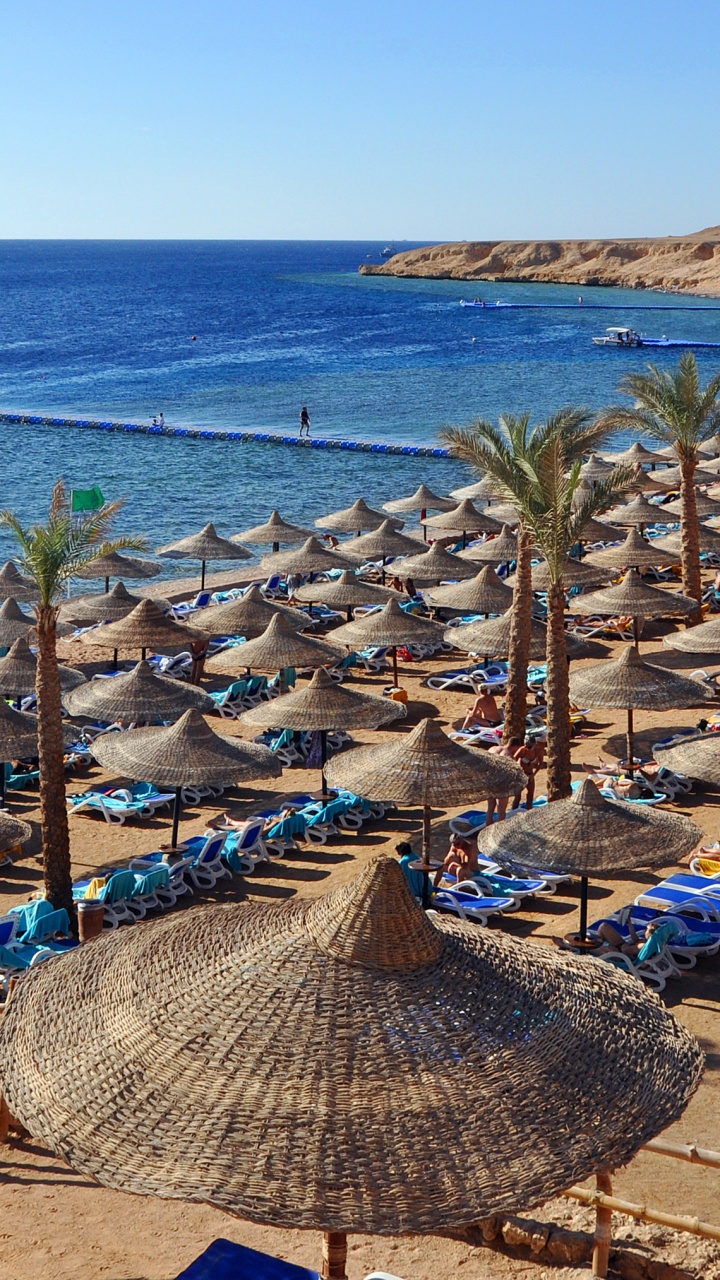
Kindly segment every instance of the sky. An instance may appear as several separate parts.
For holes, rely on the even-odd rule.
[[[3,53],[0,238],[331,239],[438,241],[459,239],[628,236],[682,234],[720,223],[720,76],[720,27],[716,0],[504,0],[149,0],[0,0],[0,40]]]

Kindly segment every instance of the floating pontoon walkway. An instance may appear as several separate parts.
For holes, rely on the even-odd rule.
[[[304,448],[335,449],[397,455],[448,458],[449,450],[439,447],[340,439],[329,437],[302,437],[263,432],[227,431],[212,429],[150,425],[134,422],[119,422],[44,416],[33,414],[0,412],[0,424],[57,427],[187,438],[215,441],[231,441],[241,443],[266,443]]]

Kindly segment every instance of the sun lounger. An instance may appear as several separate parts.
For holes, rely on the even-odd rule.
[[[320,1280],[318,1273],[281,1260],[247,1247],[219,1238],[213,1242],[203,1254],[177,1276],[175,1280]]]
[[[187,869],[187,875],[195,887],[201,889],[212,889],[220,878],[232,878],[232,873],[226,863],[221,860],[227,836],[226,832],[213,832],[208,836],[199,836],[183,842],[187,852],[193,859]]]
[[[470,919],[485,926],[492,915],[504,913],[516,909],[516,904],[513,898],[484,895],[479,886],[470,881],[465,881],[453,888],[439,888],[433,891],[431,899],[432,907],[455,914],[462,920]]]
[[[499,871],[485,871],[472,874],[472,881],[487,897],[508,897],[513,899],[515,906],[509,910],[519,909],[524,897],[541,896],[552,896],[555,892],[555,886],[550,886],[545,880],[538,877],[533,879],[502,875]],[[454,885],[458,889],[456,877],[445,874],[442,888]]]
[[[695,898],[706,899],[720,908],[720,879],[677,873],[640,894],[635,900],[636,905],[654,907],[661,909],[678,907]]]
[[[634,959],[620,951],[603,954],[600,958],[604,961],[612,964],[617,968],[623,969],[636,978],[647,983],[657,994],[664,990],[668,980],[681,978],[681,971],[674,963],[668,954],[667,949],[663,947],[657,955],[641,961],[639,956]]]
[[[477,694],[477,686],[485,681],[487,672],[494,669],[490,667],[486,669],[481,666],[473,665],[473,666],[460,669],[456,669],[430,676],[423,682],[431,689],[442,691],[452,689],[462,689]]]
[[[168,877],[166,885],[159,883],[153,888],[158,907],[163,910],[175,905],[178,898],[187,894],[192,894],[193,890],[186,878],[186,872],[195,859],[192,853],[185,857],[173,858],[171,862],[163,851],[156,851],[132,860],[129,865],[129,869],[136,873],[144,874],[160,867],[166,868]]]
[[[609,923],[629,942],[632,937],[629,925],[630,920],[637,935],[641,937],[650,922],[659,920],[669,927],[666,935],[658,933],[652,935],[655,939],[659,937],[674,965],[681,970],[691,970],[702,956],[714,956],[720,949],[720,921],[702,921],[678,912],[657,912],[652,909],[633,906],[623,909],[605,921],[596,921],[589,929],[590,937],[596,936],[602,923]]]
[[[267,676],[250,676],[235,681],[224,690],[214,692],[210,695],[217,704],[217,709],[224,718],[235,718],[243,711],[256,706],[262,701],[267,684]]]
[[[136,917],[129,909],[127,903],[137,891],[137,876],[129,869],[111,870],[106,877],[97,877],[73,883],[73,897],[75,901],[91,899],[102,902],[105,908],[103,928],[107,930],[117,928],[120,923],[133,923]]]
[[[93,811],[101,813],[109,824],[123,824],[127,818],[149,816],[159,809],[168,807],[174,800],[174,793],[161,793],[152,784],[140,783],[130,788],[118,788],[103,790],[93,790],[79,795],[67,797],[71,812]]]
[[[58,935],[68,936],[70,931],[70,921],[68,913],[64,908],[54,909],[51,902],[44,898],[40,898],[10,909],[8,914],[17,918],[17,940],[22,943],[43,942]]]
[[[260,861],[269,861],[269,854],[263,838],[264,821],[263,817],[254,817],[228,833],[222,852],[222,856],[234,872],[247,874],[251,872]]]

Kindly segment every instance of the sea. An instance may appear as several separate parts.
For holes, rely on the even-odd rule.
[[[663,369],[677,361],[678,350],[601,349],[590,340],[610,325],[628,325],[649,336],[720,342],[720,301],[643,291],[547,285],[399,279],[358,274],[361,263],[382,261],[380,242],[176,241],[0,241],[0,410],[148,422],[161,411],[167,424],[228,430],[297,431],[301,406],[308,406],[314,435],[349,439],[432,445],[442,426],[528,410],[539,420],[568,402],[596,408],[618,401],[617,381],[627,371],[644,367],[650,357]],[[198,529],[210,519],[227,536],[262,521],[275,506],[286,519],[306,524],[363,496],[372,506],[413,491],[422,480],[443,493],[472,479],[467,467],[456,460],[286,448],[274,445],[99,433],[59,427],[0,424],[4,479],[0,501],[27,521],[42,518],[57,476],[73,489],[98,484],[107,498],[126,498],[117,531],[145,534],[149,549]],[[698,350],[697,358],[705,378],[720,365],[720,350]],[[477,297],[513,306],[470,308],[459,304]],[[0,558],[13,554],[12,540],[0,530]]]

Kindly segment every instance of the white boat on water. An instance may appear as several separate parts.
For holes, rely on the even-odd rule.
[[[625,347],[639,347],[643,345],[643,340],[639,334],[631,328],[625,327],[608,327],[604,336],[593,337],[592,341],[594,345],[602,346]]]

